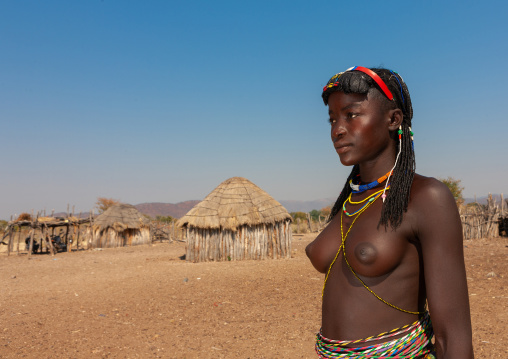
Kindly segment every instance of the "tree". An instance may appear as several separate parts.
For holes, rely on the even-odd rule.
[[[121,203],[120,201],[115,199],[102,197],[98,197],[96,203],[96,209],[97,207],[99,213],[102,213],[112,206]]]
[[[157,215],[155,219],[155,220],[159,222],[168,223],[168,224],[173,222],[174,220],[174,218],[170,216],[167,216]]]
[[[326,218],[328,218],[330,216],[331,212],[331,206],[327,206],[323,208],[320,211],[322,216]]]
[[[459,205],[463,204],[464,200],[462,194],[464,187],[460,186],[461,180],[456,179],[452,177],[447,177],[446,179],[440,178],[439,180],[447,186],[450,190],[457,204],[458,205]]]
[[[315,209],[314,209],[309,213],[313,221],[318,221],[320,216],[322,215],[321,211],[319,211]]]
[[[302,212],[291,212],[290,214],[295,222],[298,218],[301,220],[307,220],[306,213]]]

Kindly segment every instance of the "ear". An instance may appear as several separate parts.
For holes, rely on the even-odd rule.
[[[402,111],[398,108],[396,108],[388,111],[389,121],[389,130],[392,131],[398,130],[398,129],[401,125],[403,121],[403,115]]]

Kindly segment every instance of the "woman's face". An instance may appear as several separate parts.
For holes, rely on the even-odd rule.
[[[331,137],[335,148],[340,158],[342,164],[347,166],[365,163],[377,160],[381,155],[393,156],[394,143],[391,141],[389,128],[390,120],[390,114],[381,101],[372,91],[367,94],[347,94],[340,92],[334,92],[329,96],[328,103],[331,128]]]

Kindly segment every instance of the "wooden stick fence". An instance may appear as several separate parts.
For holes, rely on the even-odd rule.
[[[315,233],[319,232],[325,228],[327,224],[326,217],[321,215],[318,217],[317,221],[312,219],[310,213],[306,213],[306,219],[302,220],[299,218],[294,219],[292,225],[291,224],[293,233],[297,234],[302,233]]]
[[[175,221],[168,223],[156,221],[152,221],[150,227],[151,238],[151,242],[159,242],[168,241],[170,244],[174,241],[178,241],[183,242],[183,234],[182,229],[178,228]]]
[[[466,206],[462,206],[460,209],[460,214],[463,232],[463,236],[465,240],[485,238],[496,238],[500,236],[500,231],[502,234],[502,224],[506,221],[505,212],[505,205],[503,196],[501,193],[501,206],[497,205],[491,194],[489,194],[486,207],[478,204]]]

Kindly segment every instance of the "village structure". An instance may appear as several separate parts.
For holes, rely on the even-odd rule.
[[[223,182],[208,195],[203,201],[199,203],[178,221],[178,225],[185,230],[187,241],[186,259],[193,262],[238,260],[249,259],[265,259],[290,258],[292,237],[291,224],[292,218],[285,208],[267,193],[245,178],[239,177],[233,177]]]
[[[71,213],[63,217],[25,214],[15,219],[11,219],[1,235],[0,250],[8,255],[26,253],[29,258],[34,254],[47,253],[51,255],[66,251],[110,248],[162,242],[182,241],[186,243],[186,260],[191,262],[284,259],[291,258],[291,244],[293,236],[298,236],[302,233],[321,231],[327,224],[325,217],[312,220],[309,213],[304,214],[303,223],[299,217],[295,221],[286,209],[266,192],[247,179],[240,177],[233,177],[222,182],[208,195],[185,215],[176,221],[169,223],[162,223],[152,220],[130,204],[116,203],[97,216],[92,213],[77,216]],[[502,193],[500,204],[489,194],[486,206],[475,203],[467,205],[459,204],[464,240],[468,240],[508,236],[508,210]]]
[[[86,234],[86,238],[90,248],[109,248],[151,243],[150,232],[150,220],[146,217],[133,206],[129,204],[117,204],[112,206],[99,215],[88,228]]]
[[[78,218],[72,215],[65,217],[41,217],[37,214],[36,218],[25,218],[22,216],[16,220],[10,221],[4,233],[1,243],[7,246],[7,255],[9,255],[15,250],[19,255],[20,251],[20,242],[22,246],[21,250],[28,250],[28,257],[36,253],[42,253],[44,250],[54,256],[59,251],[67,251],[71,252],[73,248],[73,243],[75,249],[79,249],[80,231],[79,229],[81,225],[89,224],[91,220],[91,216],[88,218]],[[28,234],[21,229],[28,228]]]

